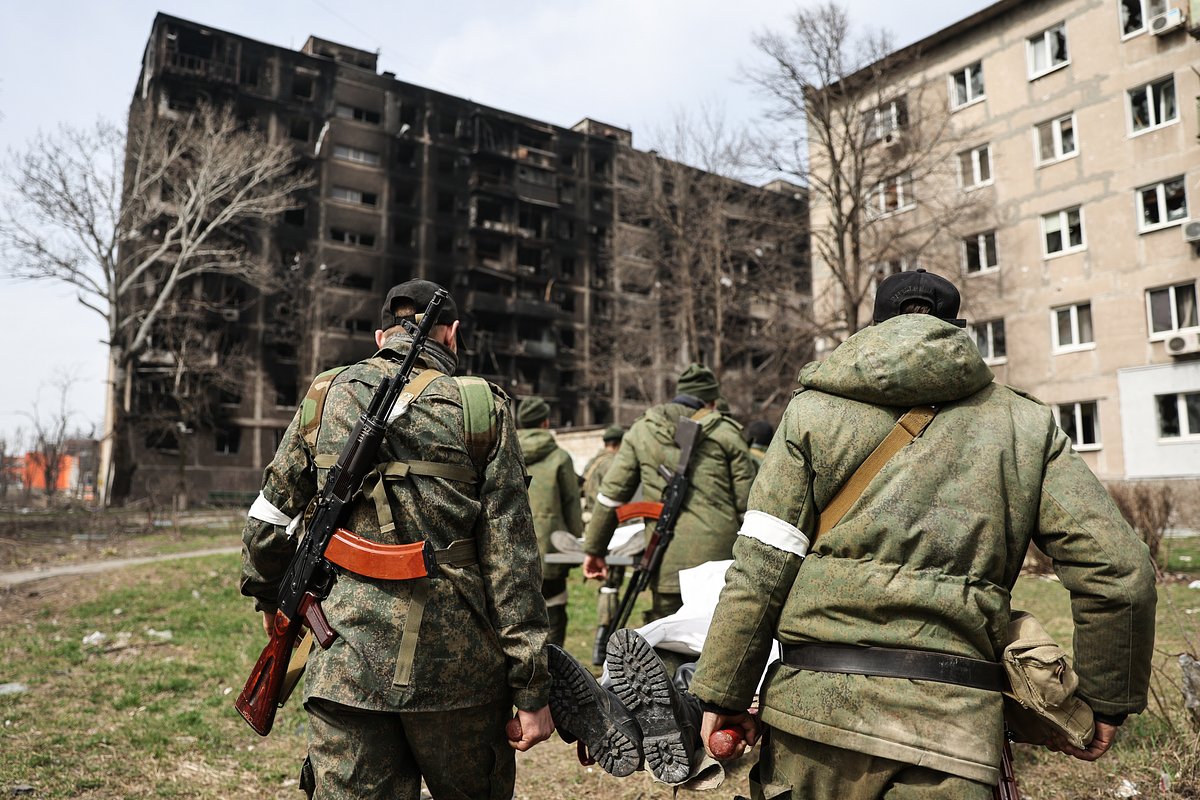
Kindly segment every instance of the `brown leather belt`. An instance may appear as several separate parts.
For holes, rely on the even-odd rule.
[[[1001,663],[936,652],[909,649],[815,643],[783,645],[781,658],[784,664],[802,670],[901,678],[942,682],[998,692],[1008,691],[1009,685]]]
[[[388,580],[409,580],[437,575],[439,565],[464,566],[478,561],[475,543],[472,539],[457,540],[444,550],[435,550],[429,540],[410,544],[390,545],[376,543],[361,537],[348,530],[339,528],[330,540],[324,555],[328,561],[350,572],[372,578]]]

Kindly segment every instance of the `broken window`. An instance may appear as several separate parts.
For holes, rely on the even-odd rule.
[[[309,141],[311,137],[311,132],[312,124],[310,119],[296,117],[291,120],[289,128],[289,135],[292,139],[305,142]]]
[[[292,92],[293,98],[305,100],[312,99],[315,85],[313,77],[307,74],[296,72],[293,78]]]
[[[1029,71],[1030,79],[1038,77],[1068,63],[1069,59],[1065,26],[1064,22],[1058,24],[1035,36],[1028,39]]]
[[[1128,91],[1131,129],[1136,133],[1160,127],[1175,121],[1178,115],[1176,103],[1174,79],[1172,75],[1154,82],[1137,87]]]

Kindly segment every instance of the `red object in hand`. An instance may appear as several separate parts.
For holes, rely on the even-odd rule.
[[[513,742],[519,742],[523,736],[523,730],[519,718],[514,717],[506,724],[505,731],[507,739]]]
[[[726,760],[733,757],[738,747],[744,740],[744,736],[740,730],[726,728],[714,732],[709,738],[709,749],[716,760]]]

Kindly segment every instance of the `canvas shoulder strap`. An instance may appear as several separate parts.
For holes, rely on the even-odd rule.
[[[460,376],[453,379],[458,386],[463,409],[465,441],[473,462],[482,469],[496,440],[496,421],[495,399],[491,387],[486,380],[473,376]]]
[[[934,406],[917,406],[905,413],[885,438],[856,470],[836,494],[820,515],[816,536],[822,535],[835,526],[862,494],[867,486],[893,456],[922,433],[938,412]]]
[[[314,380],[301,403],[300,424],[300,431],[302,438],[310,453],[316,453],[316,444],[321,424],[325,402],[330,388],[335,378],[349,367],[339,366],[319,374]]]

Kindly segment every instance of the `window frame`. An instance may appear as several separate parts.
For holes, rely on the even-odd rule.
[[[1043,261],[1087,250],[1087,240],[1083,209],[1082,205],[1076,205],[1043,214],[1039,218],[1041,227],[1043,255]],[[1047,239],[1046,218],[1055,214],[1059,217],[1060,230],[1064,235],[1064,248],[1053,252],[1049,251]],[[1069,215],[1072,210],[1079,212],[1080,245],[1070,245],[1068,237],[1069,224]]]
[[[354,164],[377,167],[381,165],[381,158],[380,153],[349,145],[334,144],[332,155],[332,159]]]
[[[1163,286],[1149,287],[1144,292],[1145,301],[1148,341],[1163,341],[1179,334],[1191,332],[1200,332],[1200,311],[1197,312],[1198,324],[1181,326],[1179,316],[1179,303],[1177,297],[1177,290],[1183,287],[1191,286],[1193,304],[1200,302],[1200,279],[1193,279],[1189,281],[1183,281]],[[1156,292],[1167,291],[1172,320],[1172,328],[1160,331],[1155,331],[1151,295]]]
[[[1052,307],[1050,317],[1052,354],[1057,355],[1092,350],[1096,348],[1095,335],[1095,320],[1091,309],[1092,301],[1088,300]],[[1058,315],[1064,311],[1069,311],[1073,343],[1064,344],[1059,341],[1059,334]],[[1091,329],[1092,341],[1084,342],[1080,341],[1079,309],[1087,306]]]
[[[1200,429],[1193,431],[1190,426],[1187,411],[1186,398],[1191,395],[1200,396],[1200,390],[1188,391],[1171,392],[1154,396],[1157,428],[1157,435],[1156,439],[1159,444],[1171,444],[1200,442]],[[1180,431],[1179,436],[1164,436],[1162,428],[1162,419],[1160,398],[1174,397],[1176,401],[1175,407]]]
[[[888,101],[863,111],[864,137],[864,142],[869,145],[882,141],[908,128],[907,95],[900,95]]]
[[[335,184],[330,186],[329,197],[333,201],[347,204],[354,207],[369,208],[378,208],[378,193],[368,192],[350,187]],[[367,203],[365,199],[368,195],[374,198],[374,202]]]
[[[1170,8],[1166,0],[1160,0],[1163,9],[1157,13],[1151,13],[1150,3],[1157,0],[1138,0],[1141,17],[1141,25],[1137,28],[1127,32],[1124,29],[1124,24],[1121,18],[1123,4],[1122,0],[1117,0],[1117,18],[1121,41],[1125,41],[1149,31],[1150,19],[1165,13]]]
[[[978,349],[978,333],[985,331],[988,352],[979,351],[984,362],[989,365],[999,365],[1006,364],[1008,360],[1007,351],[1007,341],[1005,321],[1003,317],[973,322],[968,325],[968,332]],[[1002,333],[1001,338],[1004,344],[1004,352],[996,355],[995,338],[997,322]]]
[[[1180,175],[1140,187],[1134,190],[1136,222],[1139,234],[1152,232],[1178,226],[1190,221],[1187,192],[1186,175]],[[1151,224],[1145,224],[1144,192],[1154,188],[1161,215],[1165,216],[1167,212],[1166,197],[1166,184],[1180,182],[1183,192],[1183,205],[1184,215],[1178,219],[1161,221]]]
[[[950,108],[953,112],[986,100],[986,83],[983,74],[982,60],[978,60],[952,72],[948,75],[949,83]],[[962,103],[957,102],[957,95],[955,77],[961,73],[965,78],[964,84],[967,97]],[[971,79],[974,70],[977,70],[981,77],[982,88],[980,94],[970,97],[972,83]]]
[[[1170,73],[1126,90],[1125,94],[1128,137],[1132,138],[1179,123],[1181,117],[1179,109],[1179,98],[1174,73]],[[1174,98],[1174,116],[1166,121],[1159,121],[1139,129],[1135,127],[1133,104],[1133,95],[1140,90],[1146,95],[1147,107],[1151,112],[1155,108],[1153,90],[1154,86],[1171,82],[1171,92]]]
[[[1103,440],[1100,434],[1100,425],[1099,404],[1098,400],[1082,400],[1053,404],[1053,409],[1055,421],[1059,428],[1071,439],[1073,449],[1077,452],[1088,452],[1101,450],[1103,446]],[[1078,443],[1062,425],[1061,416],[1063,407],[1072,407],[1074,427],[1081,440],[1083,437],[1083,406],[1092,406],[1091,418],[1093,423],[1091,433],[1094,441],[1090,443]]]
[[[999,270],[999,256],[995,228],[962,238],[962,264],[963,272],[967,277],[995,272]],[[969,250],[972,238],[974,246],[978,249],[980,256],[979,261],[980,265],[979,269],[971,270],[969,262]],[[987,256],[988,252],[987,240],[990,236],[991,242],[991,251],[995,256],[995,263],[987,264]]]
[[[960,187],[965,191],[970,191],[994,184],[994,173],[990,142],[985,143],[959,152],[958,157],[959,177]],[[973,182],[967,183],[966,177],[963,173],[963,158],[966,154],[970,156]],[[980,153],[986,153],[986,163],[988,178],[980,180],[984,159],[980,157]]]
[[[1070,65],[1071,61],[1069,43],[1066,28],[1066,21],[1063,20],[1042,30],[1038,33],[1026,38],[1026,52],[1027,56],[1028,80],[1032,81]],[[1036,47],[1039,42],[1046,46],[1048,61],[1052,56],[1050,34],[1061,28],[1066,57],[1064,61],[1053,64],[1040,71],[1036,70],[1034,56]]]
[[[867,212],[868,218],[876,220],[885,218],[911,210],[916,207],[915,198],[915,193],[912,188],[913,184],[912,174],[906,172],[891,175],[879,181],[872,187],[868,200]],[[884,201],[887,195],[887,185],[894,180],[899,204],[895,209],[884,209]]]
[[[1077,157],[1079,153],[1078,122],[1075,111],[1042,121],[1033,125],[1033,141],[1035,164],[1039,168]],[[1041,130],[1042,126],[1050,126],[1051,139],[1055,155],[1049,159],[1042,159],[1041,138]],[[1063,152],[1062,141],[1062,121],[1070,119],[1074,149],[1069,153]]]

